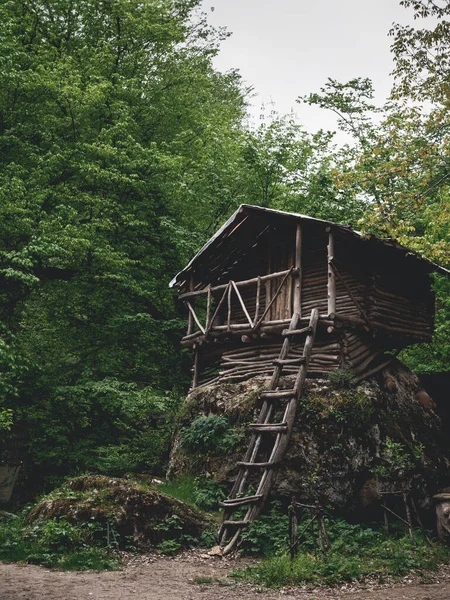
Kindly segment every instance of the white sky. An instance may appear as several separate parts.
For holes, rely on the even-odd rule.
[[[389,75],[394,67],[389,49],[393,39],[387,36],[393,22],[413,23],[412,12],[400,6],[397,0],[203,0],[203,10],[208,13],[210,24],[225,27],[234,34],[224,42],[214,65],[222,71],[237,67],[248,85],[254,86],[257,97],[253,98],[251,112],[255,122],[259,121],[263,102],[267,115],[273,108],[281,114],[289,113],[293,108],[299,122],[311,132],[319,128],[336,129],[336,120],[332,114],[315,107],[295,103],[296,98],[319,90],[329,76],[342,82],[358,76],[372,78],[377,94],[376,100],[381,104],[388,95],[393,81]]]

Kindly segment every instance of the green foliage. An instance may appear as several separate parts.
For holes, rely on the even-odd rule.
[[[334,388],[339,390],[348,389],[353,385],[355,377],[350,369],[341,368],[328,373],[328,379]]]
[[[11,428],[13,423],[13,413],[12,409],[6,408],[5,409],[1,408],[0,409],[0,431],[10,431]]]
[[[175,555],[181,550],[182,546],[178,541],[171,539],[165,540],[159,544],[156,548],[157,552],[164,555],[171,556]]]
[[[92,468],[116,474],[128,470],[163,471],[173,415],[173,401],[165,396],[174,389],[174,398],[187,384],[185,357],[178,348],[184,326],[167,285],[171,278],[203,241],[208,232],[239,202],[231,184],[239,162],[244,99],[237,73],[219,74],[211,64],[224,34],[209,27],[197,9],[198,0],[79,2],[69,6],[65,0],[45,0],[39,4],[6,2],[0,5],[0,36],[2,40],[0,75],[1,132],[0,189],[0,409],[14,409],[14,423],[28,431],[27,491],[69,474]]]
[[[266,556],[270,554],[279,552],[287,547],[288,541],[289,516],[279,501],[272,501],[270,505],[270,509],[259,517],[256,521],[252,521],[247,528],[243,530],[242,537],[245,551],[250,554],[256,554]]]
[[[188,474],[173,481],[166,481],[158,488],[163,492],[177,499],[201,509],[206,510],[218,510],[218,503],[227,497],[224,488],[213,479],[204,477],[191,475]]]
[[[373,400],[360,389],[344,389],[340,391],[333,391],[328,394],[313,392],[309,393],[303,400],[301,406],[301,410],[308,414],[308,418],[315,422],[326,421],[337,424],[345,424],[355,430],[362,429],[368,426],[374,413]]]
[[[22,518],[12,518],[0,523],[0,560],[7,562],[20,562],[25,561],[31,564],[37,564],[49,567],[56,567],[71,570],[84,570],[88,569],[101,570],[117,569],[120,565],[120,559],[112,554],[106,546],[105,539],[98,536],[98,523],[88,523],[77,525],[72,524],[62,518],[40,521],[30,526],[25,525]]]
[[[401,443],[393,441],[390,437],[386,437],[381,449],[382,463],[372,468],[373,473],[382,479],[391,480],[395,480],[404,479],[412,475],[415,468],[423,453],[423,444],[419,443],[410,451]]]
[[[429,545],[420,531],[415,532],[417,543],[412,544],[410,537],[399,531],[388,538],[379,526],[368,527],[350,524],[342,520],[326,519],[327,528],[331,541],[331,550],[324,554],[315,552],[310,533],[302,540],[298,554],[292,562],[286,553],[280,552],[256,565],[238,573],[239,577],[270,587],[281,587],[289,585],[320,584],[332,585],[347,581],[355,581],[369,576],[376,577],[381,581],[390,576],[402,576],[413,570],[434,570],[449,559],[449,550],[439,544]]]
[[[184,431],[182,435],[182,444],[185,451],[195,456],[212,455],[222,455],[233,451],[238,443],[243,439],[243,434],[237,432],[230,424],[228,419],[223,416],[211,415],[206,417],[202,416],[196,418]]]
[[[201,509],[208,510],[218,510],[218,503],[224,500],[227,496],[225,489],[212,478],[196,477],[194,481],[195,486],[194,493],[195,505]]]

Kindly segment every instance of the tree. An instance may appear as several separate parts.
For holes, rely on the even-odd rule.
[[[141,399],[166,398],[164,390],[182,389],[186,381],[178,346],[182,323],[166,284],[205,235],[211,214],[230,173],[217,169],[217,195],[209,200],[209,166],[216,150],[224,144],[233,158],[235,130],[239,130],[246,103],[237,73],[220,74],[213,69],[212,60],[225,33],[211,29],[198,11],[199,0],[50,0],[0,3],[0,38],[3,42],[0,63],[0,315],[3,343],[0,358],[5,384],[1,389],[3,407],[13,408],[15,421],[28,426],[30,458],[48,475],[87,467],[95,463],[96,447],[115,443],[128,417],[124,416],[137,393]],[[144,412],[152,422],[158,423],[162,403],[143,399]],[[198,180],[194,194],[185,191],[192,180]]]

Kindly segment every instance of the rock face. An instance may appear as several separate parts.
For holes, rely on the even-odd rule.
[[[417,376],[398,361],[394,361],[385,371],[357,386],[341,387],[349,381],[313,379],[307,381],[306,393],[300,401],[294,431],[284,460],[278,469],[273,490],[273,495],[289,497],[294,494],[298,501],[309,503],[317,500],[323,505],[330,505],[347,513],[377,504],[381,494],[405,488],[410,490],[418,506],[425,507],[431,506],[431,496],[450,482],[450,464],[447,458],[447,444],[440,419],[429,402],[424,403]],[[227,455],[211,452],[191,456],[183,446],[183,431],[187,431],[196,417],[215,415],[228,417],[230,425],[238,433],[246,433],[246,425],[254,421],[260,392],[267,386],[267,379],[256,378],[246,382],[197,388],[187,397],[181,420],[181,428],[173,447],[169,475],[174,476],[189,471],[199,475],[207,473],[221,483],[230,484],[236,472],[235,462],[241,459],[246,447],[246,435]],[[286,377],[285,386],[290,386]]]

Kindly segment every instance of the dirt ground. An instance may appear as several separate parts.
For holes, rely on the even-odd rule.
[[[345,585],[335,589],[315,588],[292,588],[274,591],[261,589],[248,584],[236,583],[230,576],[231,570],[244,564],[238,560],[206,557],[198,552],[188,552],[176,558],[146,556],[131,560],[121,571],[109,572],[63,572],[30,565],[14,564],[0,564],[0,600],[211,600],[288,600],[404,600],[450,600],[450,567],[444,567],[438,574],[433,574],[431,583],[422,585],[417,577],[412,576],[394,585],[379,585],[373,584]],[[212,578],[213,583],[201,583],[202,578]]]

